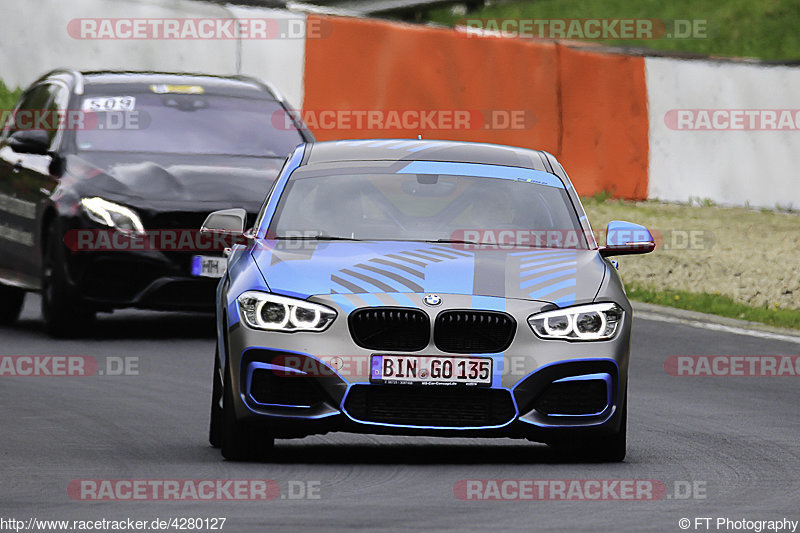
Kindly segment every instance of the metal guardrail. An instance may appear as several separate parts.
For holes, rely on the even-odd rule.
[[[470,3],[463,0],[353,0],[310,0],[308,3],[340,9],[357,13],[362,15],[379,14],[398,13],[406,11],[414,11],[424,8],[428,8],[451,4],[459,4]]]
[[[292,9],[302,11],[358,16],[380,15],[414,13],[420,10],[444,5],[453,4],[482,5],[483,0],[301,0],[297,1],[287,0],[208,0],[220,4],[231,4],[283,9]]]

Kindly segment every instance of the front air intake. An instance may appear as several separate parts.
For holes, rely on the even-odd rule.
[[[535,401],[534,406],[536,410],[545,415],[589,416],[598,414],[604,411],[608,405],[608,386],[605,380],[599,379],[583,379],[570,381],[557,381],[550,384]]]
[[[511,421],[517,414],[511,395],[508,390],[459,386],[404,386],[382,385],[353,385],[347,396],[344,407],[351,417],[360,421],[411,426],[446,427],[490,427],[503,425]]]

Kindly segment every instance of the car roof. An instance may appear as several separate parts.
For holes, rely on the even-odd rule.
[[[280,96],[275,89],[268,84],[258,79],[245,76],[223,76],[206,74],[146,71],[78,71],[63,69],[58,69],[50,72],[41,77],[39,81],[50,78],[59,78],[73,86],[79,94],[83,93],[86,87],[102,87],[108,90],[127,88],[138,86],[145,88],[155,84],[172,85],[195,85],[202,86],[208,92],[227,94],[246,94],[266,96],[280,100]]]
[[[330,163],[352,161],[412,161],[416,160],[425,161],[476,163],[521,167],[555,173],[554,166],[560,166],[551,155],[544,151],[493,144],[456,141],[409,139],[361,139],[321,142],[308,144],[304,164]]]
[[[163,72],[135,71],[90,71],[82,72],[86,85],[103,84],[150,84],[157,83],[161,84],[202,85],[210,86],[219,88],[248,86],[254,89],[263,90],[263,86],[251,79],[199,74],[187,74]]]

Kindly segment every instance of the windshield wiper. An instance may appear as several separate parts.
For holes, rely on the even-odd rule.
[[[424,240],[420,242],[444,244],[464,244],[474,246],[497,247],[513,247],[536,248],[549,248],[547,247],[541,247],[528,243],[518,243],[514,242],[510,243],[498,243],[496,242],[492,243],[480,242],[469,240],[441,239],[435,240]]]
[[[459,244],[480,245],[488,245],[488,243],[483,243],[475,241],[469,240],[440,239],[434,240],[423,240],[422,242],[430,243],[451,244]]]
[[[305,235],[301,236],[277,236],[273,238],[276,240],[308,240],[331,241],[362,241],[362,239],[355,238],[351,237],[335,236],[327,235],[322,235],[310,236]]]

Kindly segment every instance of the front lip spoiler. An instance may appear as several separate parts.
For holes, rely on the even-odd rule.
[[[369,424],[356,422],[340,413],[320,418],[304,419],[281,417],[259,416],[251,423],[258,424],[258,419],[269,418],[268,426],[271,433],[277,438],[298,438],[335,432],[372,435],[413,436],[421,436],[451,438],[503,438],[526,439],[531,441],[544,443],[568,440],[573,436],[583,439],[590,435],[602,435],[611,433],[619,427],[614,417],[601,424],[586,426],[564,427],[545,427],[535,426],[514,418],[508,425],[498,428],[439,428],[410,426],[405,427]]]

